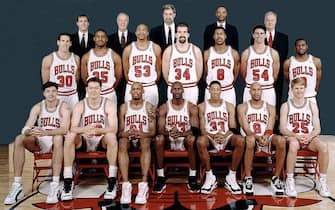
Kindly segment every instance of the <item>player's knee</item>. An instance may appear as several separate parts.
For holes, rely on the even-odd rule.
[[[16,136],[14,144],[17,145],[23,144],[24,138],[25,138],[24,135],[20,134],[21,135]]]
[[[276,137],[277,141],[276,148],[280,150],[282,150],[286,149],[286,142],[285,138],[281,137],[282,136],[278,136]]]
[[[155,142],[155,146],[156,148],[160,148],[164,147],[164,142],[165,140],[163,135],[158,135],[157,137],[156,135]]]
[[[244,137],[237,135],[235,135],[232,137],[236,139],[236,143],[235,147],[241,148],[245,149],[244,148],[246,144],[246,141]],[[237,137],[234,137],[235,136]]]
[[[327,154],[328,152],[328,144],[323,142],[320,142],[318,150],[319,153]]]
[[[246,136],[246,140],[244,141],[246,141],[246,145],[247,149],[253,149],[255,146],[255,137],[253,136]]]
[[[296,140],[290,140],[289,143],[289,151],[292,152],[297,152],[297,151],[299,148],[300,147],[298,141]]]
[[[207,142],[207,138],[204,136],[199,136],[196,143],[198,149],[201,150],[207,148],[208,143]]]
[[[142,152],[146,152],[150,151],[150,143],[151,139],[147,138],[142,139],[140,140],[141,150]]]
[[[188,148],[193,148],[195,143],[195,137],[190,135],[188,136],[187,136],[185,140],[186,142],[186,144]]]

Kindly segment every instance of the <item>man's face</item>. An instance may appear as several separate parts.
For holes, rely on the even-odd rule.
[[[94,36],[93,40],[94,40],[96,46],[101,47],[103,47],[107,45],[108,38],[106,33],[102,31],[97,31]]]
[[[269,14],[265,16],[264,20],[264,24],[267,30],[270,31],[274,30],[275,28],[277,19],[275,15],[271,14]]]
[[[172,9],[165,9],[163,12],[163,19],[164,23],[166,23],[168,25],[172,24],[174,21],[174,19],[176,15],[176,13],[174,13]]]
[[[215,44],[220,45],[224,44],[226,39],[226,35],[223,29],[216,29],[214,33],[213,38],[215,42]]]
[[[250,89],[250,93],[252,100],[256,101],[260,101],[262,96],[262,92],[261,85],[257,83],[255,83],[251,85]]]
[[[210,97],[212,99],[220,99],[221,93],[221,86],[218,84],[212,84],[209,89]]]
[[[56,100],[57,98],[57,92],[58,92],[56,87],[52,86],[47,88],[43,91],[43,94],[45,98],[45,100],[49,101],[47,102],[52,102]]]
[[[89,82],[86,88],[87,96],[89,98],[98,98],[100,96],[101,88],[99,83],[97,82]]]
[[[117,18],[117,22],[118,28],[120,31],[124,31],[128,29],[127,28],[129,23],[129,18],[128,16],[124,14],[120,14]]]
[[[87,17],[83,16],[81,17],[79,17],[76,24],[80,32],[81,31],[88,31],[89,23]]]
[[[266,35],[264,30],[260,28],[259,28],[255,29],[255,30],[253,34],[253,36],[255,43],[260,43],[258,44],[264,43]]]
[[[141,24],[137,26],[135,33],[137,37],[138,40],[146,40],[149,34],[148,27],[147,29],[146,25]]]
[[[305,88],[306,87],[302,84],[295,84],[292,89],[292,91],[294,98],[295,98],[299,99],[304,98]]]
[[[172,94],[174,99],[182,99],[183,97],[183,91],[184,93],[183,87],[181,83],[175,83],[172,85],[171,92]]]
[[[295,46],[295,49],[297,54],[303,56],[301,55],[305,55],[308,51],[308,46],[305,40],[301,40],[297,41],[297,42]]]
[[[217,7],[216,14],[217,21],[221,21],[219,22],[225,21],[228,13],[227,12],[226,8],[222,7],[219,7],[218,9]]]
[[[70,37],[66,35],[61,35],[59,39],[58,41],[57,39],[57,44],[59,49],[63,51],[69,51],[70,46],[72,45]]]
[[[130,92],[131,96],[133,100],[138,100],[142,99],[142,96],[144,91],[142,85],[138,83],[133,83],[135,84],[132,84]]]
[[[176,40],[177,38],[178,42],[183,44],[184,43],[188,42],[189,36],[190,36],[188,31],[188,27],[184,26],[179,26],[178,28],[177,26],[176,36]]]

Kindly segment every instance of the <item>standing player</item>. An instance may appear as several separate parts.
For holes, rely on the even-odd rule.
[[[271,187],[275,195],[283,195],[284,191],[282,183],[280,179],[280,174],[283,168],[286,152],[286,143],[284,138],[279,135],[273,134],[273,129],[275,121],[275,107],[262,100],[262,89],[259,83],[256,82],[251,84],[250,91],[251,99],[238,106],[238,116],[242,134],[246,139],[246,148],[244,158],[245,175],[243,189],[245,194],[249,195],[253,195],[254,191],[251,173],[252,164],[255,148],[256,145],[256,151],[262,151],[271,154],[272,150],[271,149],[274,145],[276,149],[276,163],[274,175],[271,180]]]
[[[300,38],[295,41],[295,55],[286,60],[284,64],[284,75],[287,80],[291,83],[293,79],[300,77],[304,79],[306,84],[305,97],[307,98],[311,98],[311,102],[312,101],[316,103],[316,97],[319,87],[321,79],[322,69],[321,61],[319,58],[315,57],[308,53],[308,45],[305,39]],[[290,84],[289,94],[289,98],[292,98],[293,96]]]
[[[151,103],[152,105],[157,106],[159,98],[158,97],[158,90],[156,84],[159,80],[161,72],[161,50],[159,46],[151,41],[148,40],[149,30],[146,24],[139,24],[136,28],[137,41],[132,42],[131,45],[127,46],[124,51],[122,58],[123,62],[124,73],[125,79],[127,83],[125,94],[125,101],[127,102],[131,99],[130,92],[131,86],[133,82],[137,82],[141,83],[144,89],[144,100]]]
[[[46,82],[43,86],[43,95],[45,99],[32,107],[29,117],[20,135],[15,138],[13,159],[14,167],[14,181],[10,192],[4,201],[4,204],[13,204],[24,197],[24,194],[22,182],[22,172],[25,160],[25,149],[26,149],[32,152],[47,153],[52,151],[52,160],[53,176],[52,181],[50,184],[50,191],[46,200],[46,203],[57,203],[58,201],[59,181],[63,157],[63,138],[69,129],[70,121],[70,111],[67,104],[57,99],[57,94],[58,84],[51,82]],[[35,122],[37,122],[37,126],[35,126]]]
[[[189,192],[197,192],[196,163],[196,154],[195,145],[196,136],[200,135],[198,120],[198,111],[196,106],[182,97],[184,92],[183,85],[179,82],[174,82],[171,87],[171,91],[173,98],[160,106],[159,111],[158,130],[159,134],[156,138],[155,142],[157,167],[157,179],[153,191],[157,193],[162,193],[166,187],[165,183],[164,170],[163,164],[164,160],[163,156],[164,152],[165,140],[169,140],[170,149],[177,151],[184,151],[186,147],[190,164],[188,183]]]
[[[116,196],[116,182],[117,168],[116,164],[117,156],[117,146],[118,144],[116,139],[117,125],[117,115],[116,111],[117,109],[116,102],[113,102],[106,98],[100,96],[102,83],[98,78],[93,77],[89,79],[88,78],[86,91],[88,96],[75,105],[73,112],[71,122],[71,132],[67,134],[64,144],[64,188],[60,198],[63,200],[72,200],[73,182],[73,174],[72,169],[75,156],[75,150],[78,149],[89,152],[98,150],[99,149],[107,149],[106,155],[109,164],[108,185],[104,197],[106,199],[114,199]]]
[[[241,67],[240,69],[242,78],[245,80],[246,86],[244,90],[243,101],[245,102],[251,99],[250,92],[250,85],[255,82],[257,82],[261,85],[263,92],[263,100],[271,105],[276,106],[276,97],[274,88],[273,84],[276,80],[278,75],[279,67],[279,56],[276,50],[265,45],[266,31],[265,27],[261,25],[258,25],[253,28],[252,33],[254,43],[242,53],[241,60]]]
[[[49,81],[54,82],[58,84],[58,98],[65,101],[69,105],[72,110],[74,106],[78,101],[77,85],[80,75],[80,58],[76,55],[69,51],[71,44],[71,35],[66,33],[59,33],[57,41],[58,50],[44,57],[42,61],[41,74],[43,84]]]
[[[122,64],[120,56],[111,49],[107,47],[107,42],[108,40],[106,31],[102,29],[97,29],[94,36],[95,48],[92,49],[82,57],[81,66],[81,76],[85,82],[87,78],[96,77],[100,79],[102,83],[101,95],[110,99],[115,103],[117,103],[117,99],[116,95],[115,90],[119,83],[122,78]]]
[[[200,126],[202,136],[198,137],[197,145],[202,167],[204,167],[206,171],[206,178],[200,193],[209,194],[216,188],[217,184],[216,178],[211,169],[210,162],[210,157],[208,153],[208,147],[214,147],[217,151],[224,150],[229,145],[233,146],[234,150],[232,158],[232,166],[225,180],[225,187],[229,189],[234,194],[241,194],[241,189],[236,180],[236,170],[243,156],[245,142],[243,137],[239,135],[236,135],[232,132],[236,130],[235,107],[231,103],[227,102],[220,98],[221,92],[221,85],[219,81],[212,81],[209,85],[210,98],[204,102],[198,105]]]
[[[176,27],[176,43],[170,46],[164,51],[162,64],[163,76],[165,80],[168,84],[168,99],[171,99],[172,97],[171,87],[173,83],[177,81],[181,83],[185,92],[184,97],[186,100],[192,102],[193,104],[197,104],[199,92],[197,84],[202,75],[203,61],[202,54],[199,48],[193,44],[189,43],[189,26],[185,23],[179,23]]]
[[[233,85],[236,80],[238,75],[240,58],[238,52],[229,45],[225,45],[226,36],[225,29],[221,27],[216,27],[214,30],[213,38],[215,42],[214,46],[210,48],[204,52],[204,77],[208,85],[213,81],[219,81],[222,87],[221,98],[223,98],[228,102],[236,106],[236,97],[235,90]],[[209,97],[209,92],[208,90],[209,86],[207,86],[205,94],[205,102]]]
[[[306,86],[305,80],[299,77],[291,81],[291,87],[293,98],[288,100],[287,102],[282,105],[280,115],[280,130],[283,135],[286,136],[289,146],[289,150],[287,156],[286,166],[287,170],[287,177],[285,185],[285,192],[290,197],[296,197],[297,193],[295,189],[294,176],[294,169],[296,162],[297,150],[310,150],[318,153],[318,158],[320,173],[320,175],[317,186],[320,195],[324,197],[328,197],[331,195],[327,186],[327,172],[329,161],[328,145],[320,140],[319,136],[321,128],[320,126],[319,111],[317,105],[304,97]]]
[[[141,83],[135,82],[131,86],[130,93],[131,97],[130,101],[125,103],[120,107],[119,120],[120,127],[119,128],[119,157],[118,155],[120,170],[123,178],[122,189],[122,193],[120,203],[125,204],[131,203],[132,186],[128,179],[129,160],[128,151],[130,147],[137,149],[140,147],[141,154],[140,161],[142,172],[142,182],[138,182],[138,192],[134,203],[141,204],[145,204],[147,201],[148,193],[149,189],[147,180],[151,159],[151,141],[155,134],[156,130],[155,109],[151,103],[144,101],[142,97],[144,90]]]

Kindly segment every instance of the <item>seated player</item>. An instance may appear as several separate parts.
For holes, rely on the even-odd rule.
[[[280,174],[283,168],[286,152],[286,144],[285,139],[281,136],[272,133],[275,121],[275,107],[262,100],[262,88],[260,84],[256,82],[251,84],[249,92],[250,92],[251,99],[238,106],[238,115],[242,136],[245,136],[246,140],[246,148],[244,158],[245,175],[243,189],[244,193],[248,195],[253,195],[254,193],[253,180],[251,175],[251,171],[254,154],[255,151],[261,151],[272,154],[272,147],[276,147],[276,163],[274,175],[271,180],[271,188],[275,195],[283,195],[284,193],[283,185],[280,179]]]
[[[221,84],[217,81],[212,81],[209,85],[209,99],[198,105],[199,111],[199,117],[201,133],[202,134],[197,141],[197,146],[201,162],[201,166],[205,168],[206,172],[206,178],[204,183],[201,188],[201,193],[209,194],[216,188],[217,184],[216,178],[211,169],[210,162],[210,157],[207,150],[212,147],[218,151],[223,150],[230,146],[234,147],[234,150],[232,160],[232,166],[225,180],[225,187],[230,190],[234,194],[241,194],[241,189],[236,180],[236,170],[243,156],[245,142],[242,136],[234,134],[236,130],[235,108],[233,104],[225,101],[221,98]]]
[[[116,182],[117,168],[116,164],[117,156],[117,141],[116,137],[117,127],[117,112],[116,114],[117,107],[115,103],[104,97],[100,96],[101,88],[101,80],[95,77],[92,77],[87,80],[87,85],[86,89],[87,97],[75,105],[72,116],[70,133],[66,135],[64,146],[64,188],[61,195],[61,200],[72,200],[73,184],[73,171],[72,173],[73,162],[75,158],[75,151],[76,149],[80,151],[91,152],[102,149],[107,149],[106,154],[109,165],[108,184],[104,197],[106,199],[114,199],[116,196],[116,189],[117,187]]]
[[[123,178],[122,189],[122,193],[120,201],[121,204],[126,204],[131,203],[132,186],[128,179],[129,159],[128,150],[131,146],[135,150],[140,148],[141,154],[140,161],[142,173],[142,181],[138,183],[138,192],[134,203],[141,204],[145,204],[147,201],[149,188],[147,180],[151,159],[151,139],[155,136],[156,128],[155,112],[152,104],[143,100],[142,98],[144,91],[142,84],[135,81],[131,86],[130,92],[131,100],[121,105],[119,116],[119,153],[118,157],[120,169]]]
[[[159,107],[158,134],[155,141],[157,168],[157,179],[153,191],[157,193],[162,193],[166,187],[163,165],[164,157],[164,149],[166,140],[169,140],[169,149],[176,151],[183,151],[187,148],[190,165],[188,181],[188,188],[190,192],[198,192],[196,172],[196,156],[195,141],[200,132],[198,122],[198,113],[197,106],[188,101],[183,98],[184,89],[180,82],[174,82],[171,87],[172,99],[167,101],[167,102]]]
[[[58,201],[59,181],[63,157],[63,138],[69,129],[70,119],[70,110],[67,104],[57,99],[58,85],[52,82],[47,82],[43,84],[43,92],[44,100],[34,105],[31,109],[29,117],[20,134],[15,138],[13,159],[14,167],[14,181],[12,185],[11,190],[5,199],[3,204],[13,204],[24,197],[24,194],[22,182],[22,172],[25,160],[25,148],[31,152],[47,153],[52,151],[52,160],[53,176],[52,181],[50,184],[50,191],[46,200],[46,203],[57,203]],[[37,126],[35,126],[35,122],[37,122]]]
[[[327,171],[329,160],[328,145],[320,140],[319,135],[321,130],[318,106],[307,98],[304,98],[304,93],[306,89],[306,84],[304,78],[296,78],[291,81],[291,89],[293,97],[286,102],[281,106],[280,117],[280,131],[286,138],[289,145],[289,150],[287,156],[286,166],[287,170],[287,177],[285,185],[285,193],[290,197],[296,197],[297,193],[295,189],[294,176],[294,169],[296,162],[297,151],[301,149],[314,151],[318,153],[318,159],[320,172],[320,176],[318,181],[317,188],[320,195],[324,197],[328,197],[331,195],[327,186]]]

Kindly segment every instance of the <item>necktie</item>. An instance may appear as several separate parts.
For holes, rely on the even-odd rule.
[[[268,45],[271,47],[272,47],[273,41],[273,37],[271,31],[269,34],[269,41]]]
[[[124,32],[122,32],[121,37],[121,48],[124,49],[126,44],[126,40],[125,37]]]
[[[85,34],[83,34],[82,37],[80,44],[81,48],[86,48],[85,39]]]
[[[172,34],[171,27],[169,27],[168,36],[168,45],[171,45],[172,43]]]

